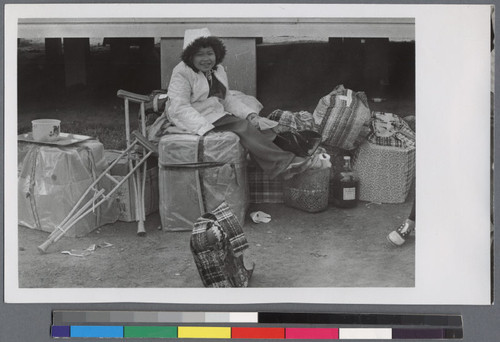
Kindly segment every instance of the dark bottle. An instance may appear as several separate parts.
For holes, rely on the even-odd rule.
[[[358,201],[359,195],[359,180],[356,173],[353,170],[351,166],[351,161],[349,156],[344,156],[344,163],[342,169],[339,173],[334,176],[331,189],[332,193],[332,198],[334,206],[342,208],[351,208],[356,206]]]

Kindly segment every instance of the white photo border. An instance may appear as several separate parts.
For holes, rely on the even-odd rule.
[[[203,4],[202,8],[197,4],[28,4],[30,5],[5,5],[5,82],[4,88],[5,110],[4,230],[5,244],[5,303],[77,303],[120,302],[212,304],[275,303],[380,304],[441,304],[490,305],[490,173],[490,5],[381,5]],[[350,18],[415,18],[416,66],[417,165],[416,169],[418,232],[416,240],[415,288],[303,288],[187,289],[183,288],[131,289],[19,289],[18,272],[17,208],[17,128],[17,40],[18,18],[85,18],[158,17],[158,13],[165,13],[165,17],[221,18],[225,17]]]

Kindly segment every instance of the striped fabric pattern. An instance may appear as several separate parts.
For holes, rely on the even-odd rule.
[[[348,150],[356,148],[365,139],[369,132],[369,122],[371,115],[366,96],[363,92],[354,92],[339,85],[329,94],[323,97],[319,102],[313,114],[315,124],[319,127],[318,131],[323,136],[322,140],[323,144]]]

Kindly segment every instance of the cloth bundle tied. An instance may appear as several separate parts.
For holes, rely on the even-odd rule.
[[[415,132],[410,127],[407,122],[397,115],[392,113],[380,112],[373,112],[371,122],[371,131],[367,138],[368,141],[372,143],[384,146],[391,146],[404,148],[415,147]]]

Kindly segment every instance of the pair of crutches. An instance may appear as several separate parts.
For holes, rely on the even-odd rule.
[[[144,224],[145,218],[145,206],[144,202],[147,164],[147,159],[152,155],[157,154],[157,148],[147,140],[146,135],[145,102],[150,100],[148,96],[127,92],[119,89],[117,96],[124,99],[125,109],[125,124],[127,148],[97,177],[80,198],[72,209],[65,218],[54,230],[49,236],[45,242],[38,246],[38,250],[45,253],[50,245],[56,242],[79,221],[109,199],[120,187],[122,184],[132,177],[132,189],[135,200],[135,214],[138,225],[137,234],[143,237],[146,233]],[[137,131],[130,132],[130,127],[129,102],[138,103],[140,106],[139,112],[142,134]],[[120,181],[110,174],[111,169],[125,156],[127,156],[129,165],[129,171]],[[108,178],[114,183],[114,187],[106,193],[106,189],[99,189],[98,184],[104,177]],[[86,201],[90,194],[91,198]],[[141,155],[139,158],[137,151]]]

